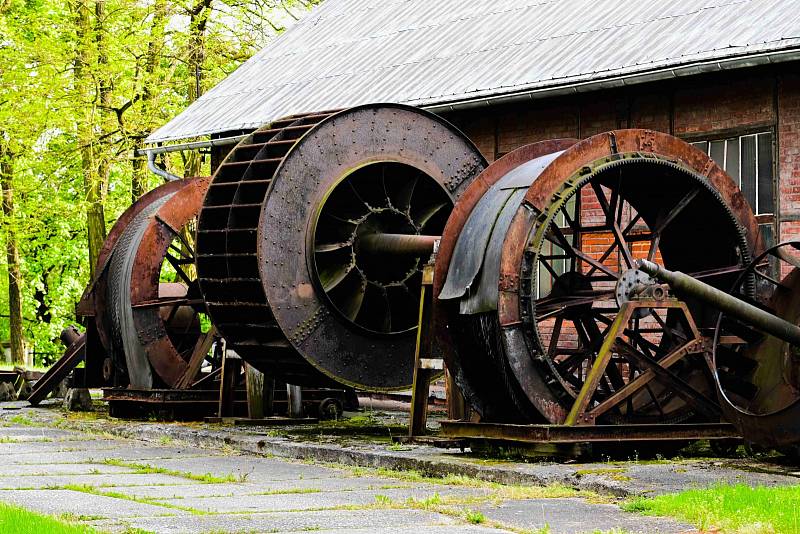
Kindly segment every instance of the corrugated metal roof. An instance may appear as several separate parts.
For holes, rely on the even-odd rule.
[[[753,62],[776,61],[800,56],[800,0],[504,0],[327,0],[146,140],[153,143],[255,127],[289,114],[385,101],[431,106],[533,91],[559,91],[601,81],[618,80],[632,76],[675,75],[675,68],[687,73],[722,68],[733,59],[753,58]]]

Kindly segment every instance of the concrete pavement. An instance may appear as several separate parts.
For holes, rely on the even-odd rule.
[[[691,531],[690,527],[673,521],[625,513],[612,503],[601,503],[587,493],[505,486],[466,479],[436,480],[275,458],[242,455],[226,448],[219,450],[161,443],[153,443],[64,429],[34,426],[21,409],[18,416],[0,417],[0,500],[45,513],[64,516],[103,531],[120,532],[133,529],[155,532],[389,532],[430,533],[547,531],[554,533],[590,532],[622,529],[626,532],[670,533]]]

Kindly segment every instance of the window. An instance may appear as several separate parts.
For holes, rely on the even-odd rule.
[[[737,182],[746,199],[757,215],[773,215],[775,211],[772,133],[766,132],[718,140],[692,142],[692,145],[705,152]]]
[[[564,249],[548,240],[545,240],[541,252],[543,261],[547,262],[549,269],[540,261],[537,266],[537,278],[538,282],[537,293],[537,299],[548,295],[551,291],[555,276],[563,274],[571,268],[568,264],[569,258]],[[555,223],[561,230],[570,244],[575,245],[575,237],[566,219],[565,211],[574,222],[576,216],[577,194],[566,201],[566,205],[556,216]]]
[[[775,242],[775,180],[773,168],[773,145],[771,132],[763,132],[724,139],[692,142],[692,145],[705,152],[735,180],[749,204],[753,209],[760,223],[759,227],[766,246],[772,246]]]

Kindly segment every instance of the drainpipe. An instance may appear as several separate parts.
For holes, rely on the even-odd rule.
[[[182,179],[183,178],[158,167],[155,162],[156,155],[161,154],[179,151],[190,150],[197,150],[201,149],[235,144],[250,135],[244,133],[243,135],[200,141],[196,141],[166,146],[147,148],[138,151],[136,155],[147,155],[148,169],[153,173],[167,181],[173,181]]]

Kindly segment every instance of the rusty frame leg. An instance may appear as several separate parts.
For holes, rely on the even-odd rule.
[[[434,269],[434,256],[424,267],[420,297],[419,315],[415,351],[415,357],[409,430],[409,438],[425,435],[427,431],[427,412],[431,378],[443,370],[443,361],[439,358],[432,357],[431,352],[433,333],[432,308],[432,289]]]
[[[175,386],[176,389],[185,389],[191,386],[195,379],[206,357],[208,352],[211,348],[215,339],[218,338],[216,328],[212,325],[209,331],[204,335],[199,337],[196,343],[188,363],[186,371],[177,382]]]
[[[264,402],[264,389],[265,375],[250,365],[245,363],[245,376],[247,396],[248,417],[251,419],[261,419],[265,417]]]
[[[660,380],[675,389],[676,393],[703,413],[712,418],[719,415],[719,411],[714,402],[692,388],[674,375],[669,368],[689,354],[706,351],[706,347],[697,327],[685,303],[675,299],[659,300],[642,298],[624,303],[611,325],[584,384],[564,422],[568,426],[583,424],[594,424],[595,419],[619,404],[644,387],[652,380]],[[686,342],[657,361],[651,359],[641,354],[626,340],[627,326],[633,316],[634,311],[641,308],[656,309],[678,309],[683,315],[690,337]],[[614,352],[644,368],[644,372],[596,406],[590,408],[590,404]]]
[[[651,381],[656,378],[656,374],[652,369],[648,369],[634,380],[630,382],[610,397],[589,411],[587,415],[590,419],[594,420],[644,387]],[[679,361],[689,353],[702,351],[703,346],[702,341],[698,339],[694,339],[681,346],[657,362],[660,367],[667,369]]]
[[[468,408],[464,397],[457,385],[453,376],[445,365],[445,377],[447,410],[448,420],[466,420],[468,415]]]
[[[583,418],[587,408],[605,372],[607,366],[611,359],[618,337],[622,335],[633,311],[633,305],[625,302],[613,322],[582,387],[572,407],[565,420],[564,425],[572,426],[585,421]]]
[[[263,380],[263,413],[264,417],[270,417],[274,416],[275,381],[276,380],[272,377],[264,375]]]
[[[301,386],[289,384],[286,384],[288,405],[287,411],[290,418],[300,419],[304,417],[303,402],[302,404],[303,395]]]

